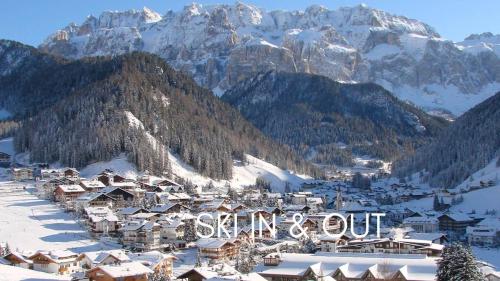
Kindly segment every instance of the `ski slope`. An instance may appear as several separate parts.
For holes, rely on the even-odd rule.
[[[7,242],[12,250],[26,251],[45,250],[63,250],[67,249],[74,252],[93,251],[110,248],[96,241],[92,241],[86,231],[68,214],[49,201],[40,199],[30,192],[35,188],[28,186],[26,191],[24,188],[25,184],[9,182],[0,182],[0,242]]]

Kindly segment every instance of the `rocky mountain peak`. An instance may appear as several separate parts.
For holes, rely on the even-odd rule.
[[[82,25],[68,27],[52,35],[40,46],[42,50],[72,58],[109,54],[114,55],[132,51],[145,51],[157,54],[178,69],[191,73],[198,83],[220,93],[230,88],[237,83],[258,73],[270,70],[301,72],[323,75],[338,81],[355,82],[374,82],[380,84],[400,97],[428,110],[443,109],[458,115],[500,89],[498,45],[484,36],[479,40],[468,40],[457,43],[443,39],[433,28],[422,22],[365,6],[346,7],[333,10],[319,6],[312,6],[304,11],[266,11],[252,5],[239,2],[232,5],[206,5],[192,4],[177,12],[168,12],[163,18],[151,11],[104,12],[99,18],[88,19]]]

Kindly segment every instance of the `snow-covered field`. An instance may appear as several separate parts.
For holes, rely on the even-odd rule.
[[[472,247],[473,252],[477,259],[487,262],[493,265],[498,269],[496,270],[500,270],[500,249],[498,248],[490,248]]]
[[[46,273],[38,271],[31,270],[18,267],[5,265],[0,264],[0,281],[57,281],[64,280],[68,281],[72,278],[69,276],[64,276]]]
[[[68,214],[49,201],[40,199],[30,192],[34,189],[28,186],[27,190],[22,189],[25,185],[19,183],[0,182],[0,241],[7,242],[12,250],[60,250],[67,249],[76,252],[92,251],[109,248],[96,241],[92,241],[86,231]]]

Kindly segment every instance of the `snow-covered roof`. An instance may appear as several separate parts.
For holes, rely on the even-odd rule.
[[[127,262],[117,265],[108,265],[98,266],[98,268],[113,278],[121,278],[130,276],[134,276],[153,273],[153,271],[139,262]]]
[[[78,185],[59,185],[58,188],[59,188],[65,193],[76,193],[85,192],[85,189]]]
[[[375,276],[379,276],[383,273],[378,269],[389,268],[393,275],[402,270],[408,280],[435,280],[435,276],[437,268],[437,259],[427,257],[424,255],[406,255],[400,254],[396,255],[386,254],[372,254],[340,253],[324,253],[320,252],[315,254],[304,254],[284,253],[280,254],[280,264],[276,266],[270,266],[260,265],[255,269],[266,276],[276,275],[303,276],[309,270],[318,270],[320,267],[324,274],[330,275],[339,269],[347,278],[359,278],[368,271],[375,273]]]
[[[206,239],[199,239],[196,243],[197,247],[200,248],[209,248],[214,249],[219,248],[223,246],[228,243],[229,243],[233,244],[229,241],[224,239],[208,238]]]
[[[139,262],[144,265],[149,267],[150,269],[154,270],[157,265],[161,262],[166,259],[176,259],[175,255],[165,254],[158,251],[149,251],[151,252],[135,253],[131,253],[129,254],[129,258],[134,261]]]

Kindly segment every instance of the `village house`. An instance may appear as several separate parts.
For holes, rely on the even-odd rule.
[[[12,168],[11,170],[13,179],[17,181],[29,180],[33,180],[34,179],[33,174],[33,169],[29,168]]]
[[[105,194],[101,193],[85,193],[77,198],[75,202],[76,206],[76,210],[81,210],[87,207],[106,207],[113,208],[114,205],[115,207],[115,199]]]
[[[82,268],[87,270],[94,268],[98,266],[119,264],[130,261],[130,259],[123,250],[111,250],[107,251],[84,252],[78,256],[77,260]]]
[[[129,253],[129,258],[133,261],[138,262],[147,267],[155,273],[161,276],[173,277],[173,262],[177,259],[174,255],[166,254],[162,253],[158,251],[149,251],[151,252],[133,253]]]
[[[426,233],[434,233],[438,231],[439,229],[439,222],[437,218],[425,216],[413,216],[404,219],[402,225],[405,227],[410,227],[417,232]]]
[[[11,160],[10,161],[11,157],[9,154],[2,152],[0,152],[0,167],[2,167],[6,168],[10,166]]]
[[[212,238],[206,239],[199,239],[196,243],[198,250],[200,256],[206,258],[214,260],[222,260],[227,259],[229,260],[233,258],[238,254],[239,250],[238,245],[230,241],[231,240]]]
[[[419,254],[436,257],[440,256],[444,248],[444,245],[432,243],[431,241],[411,239],[376,238],[378,239],[370,239],[350,240],[344,245],[337,246],[337,252],[352,253],[375,253],[398,254]]]
[[[88,192],[97,192],[100,190],[105,188],[106,186],[101,182],[97,180],[81,180],[80,182],[80,186],[81,186]]]
[[[85,193],[85,191],[81,186],[77,185],[61,185],[57,186],[54,192],[54,197],[56,202],[60,202],[65,205],[66,208],[70,210],[75,210],[76,203],[75,205],[75,203],[77,198]]]
[[[335,238],[329,235],[323,234],[318,236],[319,246],[320,250],[323,252],[334,252],[334,253],[338,252],[336,248],[340,245],[346,245],[349,240],[351,240],[351,238],[346,235],[342,235],[341,237]]]
[[[449,233],[451,235],[460,236],[465,235],[467,227],[474,225],[474,220],[465,214],[459,213],[451,213],[447,214],[444,214],[438,217],[439,223],[439,227],[440,231],[444,231]]]
[[[163,246],[161,243],[161,228],[159,224],[151,221],[143,220],[145,221],[128,221],[120,230],[122,233],[122,244],[126,247],[140,251],[148,251],[161,249]]]
[[[106,188],[100,191],[100,193],[107,195],[112,198],[115,199],[113,208],[121,208],[125,207],[132,206],[134,202],[134,194],[121,188],[117,187],[106,187]]]
[[[26,255],[26,254],[15,251],[12,252],[4,256],[3,259],[7,261],[9,265],[20,267],[28,269],[32,269],[33,267],[33,262],[28,258],[32,255]]]
[[[429,258],[423,255],[395,255],[379,254],[367,255],[351,253],[321,253],[314,254],[274,253],[264,257],[264,263],[257,266],[256,271],[262,276],[271,281],[333,280],[352,281],[385,280],[412,281],[416,280],[423,281],[434,281],[436,277],[437,265],[437,259],[433,258]]]
[[[86,274],[90,281],[148,281],[148,275],[153,273],[153,271],[139,262],[127,262],[122,264],[110,265],[101,265],[87,271]]]
[[[150,211],[153,212],[163,214],[168,214],[184,212],[189,211],[189,208],[186,207],[178,203],[168,203],[164,204],[158,204],[151,208]]]
[[[121,208],[117,213],[118,217],[123,220],[126,221],[126,220],[130,220],[131,216],[141,213],[148,213],[149,211],[149,210],[139,207],[128,207],[124,208]]]
[[[118,218],[110,208],[106,207],[87,207],[84,211],[86,215],[88,224],[90,228],[91,233],[95,236],[106,235],[111,235],[116,233],[118,229]]]
[[[206,266],[198,267],[191,269],[181,274],[177,278],[177,280],[188,281],[201,281],[205,280],[216,281],[266,281],[266,279],[258,274],[253,272],[247,274],[243,274],[239,272],[233,267],[225,263],[220,263],[210,266]]]
[[[184,240],[185,228],[185,223],[181,221],[183,220],[177,219],[174,220],[170,219],[159,220],[159,224],[161,225],[161,235],[162,243],[167,244],[171,244],[178,248],[185,248],[187,242]]]
[[[72,252],[68,251],[59,250],[57,251],[47,251],[49,252],[42,251],[38,252],[30,257],[29,258],[33,264],[33,270],[49,273],[52,273],[64,275],[73,273],[78,271],[80,267],[77,259],[78,255]]]
[[[496,218],[487,218],[480,222],[475,226],[469,226],[466,230],[467,240],[469,244],[477,246],[495,247],[500,246],[500,219]]]

